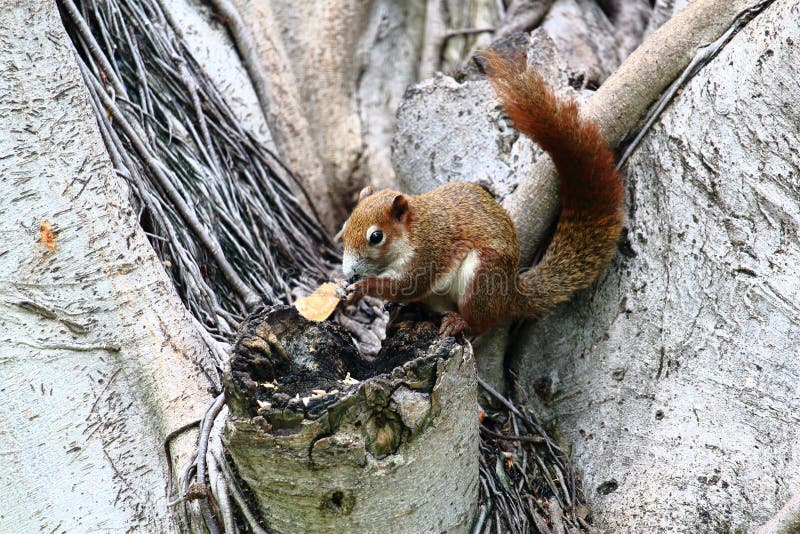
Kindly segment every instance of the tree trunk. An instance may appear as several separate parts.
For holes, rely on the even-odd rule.
[[[583,471],[585,487],[600,525],[611,531],[672,531],[751,530],[775,512],[800,485],[799,445],[800,322],[800,286],[796,267],[800,261],[799,118],[794,103],[800,95],[797,83],[800,6],[792,0],[779,1],[748,25],[681,93],[624,168],[629,191],[627,240],[620,255],[598,284],[548,318],[526,325],[517,338],[514,366],[527,389],[557,421],[563,441],[573,443],[576,466]]]
[[[208,349],[143,233],[127,199],[127,184],[113,172],[55,3],[1,1],[0,6],[0,166],[0,282],[0,418],[1,452],[0,532],[124,530],[156,531],[177,530],[166,505],[167,474],[163,442],[167,433],[201,416],[209,399],[207,369],[213,368]],[[174,462],[185,463],[196,442],[190,434],[173,441]]]
[[[334,233],[338,230],[361,187],[369,181],[380,187],[389,187],[395,182],[388,151],[394,123],[394,111],[405,87],[415,79],[422,27],[424,7],[420,1],[398,3],[390,1],[358,2],[320,1],[287,4],[278,2],[236,2],[245,24],[253,36],[259,60],[268,76],[269,81],[263,104],[282,153],[304,181],[329,229]]]

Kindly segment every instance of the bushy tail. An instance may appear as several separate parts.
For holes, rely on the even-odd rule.
[[[545,313],[561,302],[568,300],[573,293],[590,285],[614,255],[623,223],[623,187],[621,177],[614,164],[614,158],[597,126],[592,122],[581,119],[576,101],[557,97],[535,70],[527,68],[525,57],[518,60],[507,59],[491,51],[482,53],[484,67],[504,108],[518,130],[538,143],[550,156],[559,174],[561,211],[554,235],[540,263],[519,276],[520,295],[512,313],[514,317],[534,317]]]

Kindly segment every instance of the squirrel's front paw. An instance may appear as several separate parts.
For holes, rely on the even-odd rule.
[[[366,286],[364,279],[344,287],[342,291],[342,300],[346,306],[352,305],[358,303],[365,295]]]
[[[445,312],[443,315],[439,331],[439,337],[449,337],[457,335],[459,333],[468,333],[469,329],[469,325],[459,313],[455,312]]]

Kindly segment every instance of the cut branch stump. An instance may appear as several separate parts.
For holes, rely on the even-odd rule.
[[[267,527],[278,532],[405,531],[467,532],[476,512],[478,496],[478,429],[475,367],[471,346],[452,338],[438,339],[434,322],[395,320],[389,327],[381,352],[372,360],[359,355],[347,333],[336,323],[306,321],[291,307],[275,307],[256,313],[242,327],[232,355],[230,372],[226,373],[226,392],[230,413],[224,434],[226,448],[247,485]]]

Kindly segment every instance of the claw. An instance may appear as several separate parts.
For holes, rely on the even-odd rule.
[[[440,337],[452,337],[462,332],[466,333],[469,329],[469,326],[462,316],[456,312],[447,312],[443,315],[440,327],[439,334]]]
[[[363,286],[361,282],[356,282],[351,284],[344,289],[344,298],[343,298],[345,305],[351,305],[356,303],[363,298],[364,294],[363,290]]]

